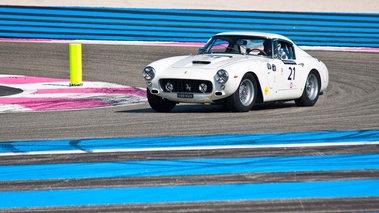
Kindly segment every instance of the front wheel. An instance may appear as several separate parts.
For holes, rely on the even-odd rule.
[[[238,88],[234,93],[234,94],[225,99],[225,103],[227,107],[230,111],[237,112],[246,112],[250,110],[254,105],[256,100],[257,94],[257,82],[253,75],[249,73],[246,73],[242,79]]]
[[[307,78],[305,86],[303,92],[302,96],[298,99],[295,100],[296,105],[299,106],[313,106],[317,101],[319,96],[320,86],[320,78],[317,72],[313,70],[313,71],[310,72]]]
[[[164,99],[156,95],[151,94],[150,90],[148,88],[147,90],[147,96],[148,102],[152,109],[158,112],[168,112],[172,110],[176,105],[176,102],[173,102],[166,99]]]

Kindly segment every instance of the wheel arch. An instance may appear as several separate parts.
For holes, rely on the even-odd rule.
[[[256,103],[262,103],[263,101],[263,92],[261,86],[261,82],[260,82],[258,77],[255,72],[251,71],[246,72],[252,74],[255,79],[257,82],[257,98]]]
[[[320,73],[316,68],[312,68],[309,72],[307,76],[312,72],[316,72],[314,73],[317,74],[317,78],[319,86],[319,90],[321,90],[322,86],[322,82]]]

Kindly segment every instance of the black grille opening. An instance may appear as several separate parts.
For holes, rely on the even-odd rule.
[[[205,93],[211,93],[213,88],[212,89],[212,84],[210,81],[200,80],[177,79],[176,79],[160,79],[160,85],[164,92],[171,92],[166,89],[166,84],[170,82],[173,86],[173,90],[172,92],[178,92],[197,93],[204,93],[199,90],[199,88],[200,84],[204,84],[206,85],[206,89]]]

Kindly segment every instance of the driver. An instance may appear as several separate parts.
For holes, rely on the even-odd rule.
[[[267,54],[265,55],[271,57],[272,55],[272,41],[270,39],[266,39],[263,43],[264,50],[263,48],[263,51]]]

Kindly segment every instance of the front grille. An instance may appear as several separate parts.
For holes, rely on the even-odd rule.
[[[173,86],[173,91],[171,92],[178,92],[197,93],[204,93],[199,90],[199,86],[202,82],[203,83],[207,86],[207,89],[205,93],[211,93],[213,88],[212,89],[212,84],[210,81],[200,80],[177,79],[160,79],[160,85],[164,92],[169,92],[166,88],[166,83],[171,83]]]

